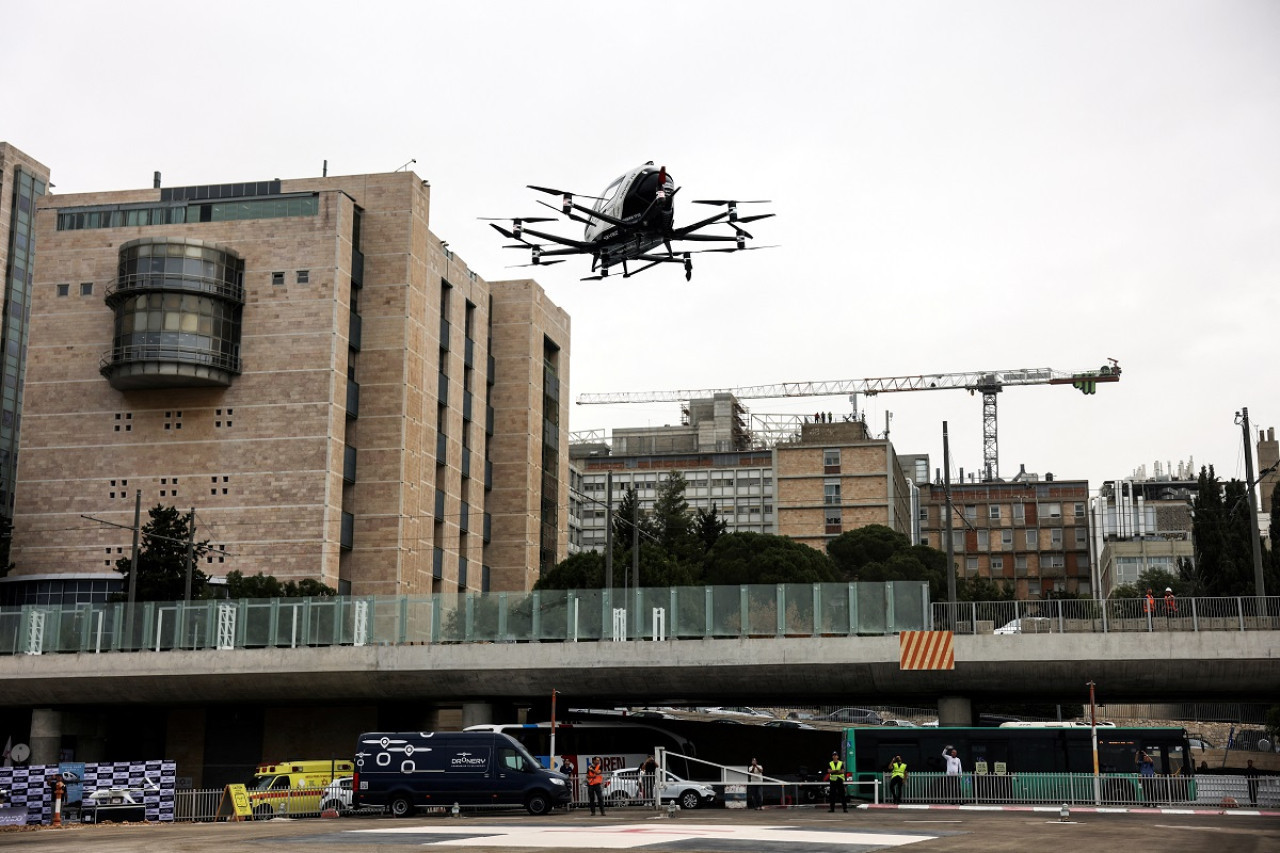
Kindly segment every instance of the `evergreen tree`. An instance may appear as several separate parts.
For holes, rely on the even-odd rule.
[[[228,598],[235,599],[269,598],[322,597],[336,595],[336,590],[317,580],[308,578],[283,582],[273,576],[260,573],[247,577],[241,571],[232,571],[226,575],[226,585]]]
[[[173,507],[164,507],[158,504],[148,511],[149,521],[142,526],[137,561],[136,601],[178,601],[185,597],[187,543],[191,530],[189,517]],[[194,542],[192,576],[192,599],[203,598],[209,578],[198,566],[200,559],[211,549],[207,540]],[[116,560],[115,570],[122,574],[125,591],[116,596],[121,600],[126,600],[132,561],[128,555]]]
[[[783,536],[750,532],[736,532],[722,535],[707,556],[702,581],[709,585],[830,582],[836,580],[831,560],[822,552]]]
[[[703,549],[694,531],[694,523],[685,494],[687,482],[680,471],[671,471],[658,485],[650,527],[662,548],[677,561],[689,562],[700,561]]]
[[[699,508],[695,514],[693,525],[695,534],[702,544],[704,554],[713,548],[717,540],[727,532],[727,521],[718,512],[717,506],[713,503],[710,511]]]
[[[540,577],[532,589],[536,590],[591,589],[600,589],[604,587],[605,571],[605,562],[603,553],[591,551],[584,551],[569,556]]]
[[[833,562],[837,578],[841,580],[866,582],[907,581],[923,581],[929,583],[931,600],[938,601],[946,600],[946,554],[928,546],[912,545],[907,536],[883,525],[869,525],[843,533],[829,542],[827,550]]]
[[[1198,593],[1210,596],[1254,595],[1255,580],[1250,527],[1252,520],[1245,483],[1233,479],[1223,487],[1216,477],[1213,467],[1202,468],[1198,480],[1198,493],[1194,503],[1193,535],[1197,564],[1194,574]]]

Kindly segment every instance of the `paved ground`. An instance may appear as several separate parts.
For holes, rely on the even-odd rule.
[[[395,853],[427,850],[442,853],[482,853],[584,849],[641,850],[652,853],[844,853],[900,849],[914,853],[1022,853],[1029,850],[1112,850],[1159,847],[1162,853],[1198,853],[1209,850],[1255,853],[1280,850],[1280,818],[1248,815],[1079,814],[1066,824],[1049,812],[1024,812],[853,810],[849,814],[801,809],[754,812],[710,810],[667,819],[634,809],[594,818],[580,811],[537,819],[514,813],[456,819],[428,816],[407,820],[378,817],[211,824],[72,826],[0,833],[0,847],[19,853],[83,853],[156,853],[172,851],[187,853]]]

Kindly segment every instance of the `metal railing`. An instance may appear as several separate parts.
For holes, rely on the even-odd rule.
[[[1091,774],[1049,773],[1018,773],[1003,775],[964,773],[957,776],[934,772],[909,773],[905,781],[902,799],[903,804],[1050,804],[1123,806],[1128,805],[1178,805],[1196,803],[1199,787],[1198,777],[1174,776],[1142,777],[1136,774],[1111,774],[1096,778]],[[885,802],[892,802],[892,790],[888,773],[883,776]]]
[[[0,608],[0,654],[263,648],[292,648],[305,646],[607,641],[884,635],[927,627],[929,616],[927,585],[917,582],[796,584],[652,588],[633,590],[560,590],[524,593],[509,592],[386,597],[331,597],[136,603],[131,621],[124,602],[70,605],[30,605]]]
[[[1237,596],[1180,599],[1170,606],[1161,597],[1150,603],[1145,599],[1000,601],[996,602],[935,602],[932,606],[932,627],[936,630],[951,630],[963,634],[1009,634],[1280,630],[1280,596],[1258,597]]]

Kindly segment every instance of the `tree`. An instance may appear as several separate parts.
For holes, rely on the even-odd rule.
[[[1195,577],[1200,594],[1212,596],[1252,595],[1255,588],[1250,525],[1252,521],[1248,503],[1248,493],[1243,482],[1233,479],[1223,487],[1216,477],[1213,466],[1201,469],[1198,481],[1198,493],[1194,503],[1193,535],[1197,561]]]
[[[820,551],[782,536],[749,532],[736,532],[722,535],[707,555],[703,575],[703,582],[709,585],[735,585],[740,584],[832,582],[836,579],[830,559]]]
[[[1144,597],[1149,588],[1157,598],[1162,598],[1166,589],[1172,589],[1176,597],[1187,597],[1195,593],[1190,585],[1180,574],[1176,575],[1163,569],[1153,568],[1141,573],[1136,583],[1118,585],[1113,588],[1109,597],[1113,599],[1140,598]]]
[[[158,504],[148,511],[149,521],[142,526],[137,557],[138,570],[135,601],[178,601],[184,598],[186,581],[188,540],[191,534],[190,517],[171,506],[165,507]],[[203,598],[209,577],[197,567],[199,560],[211,550],[207,540],[194,542],[192,561],[192,598]],[[131,557],[125,556],[116,561],[115,570],[122,574],[126,592],[117,594],[118,600],[126,600],[131,570]]]
[[[605,570],[604,554],[592,551],[585,551],[571,555],[541,576],[534,586],[533,590],[594,589],[604,588]]]
[[[1000,581],[981,577],[957,579],[957,601],[1011,601],[1015,599],[1014,590]]]
[[[884,525],[868,525],[844,533],[829,542],[827,549],[834,565],[837,578],[841,580],[869,582],[904,581],[923,581],[929,583],[931,600],[946,600],[946,555],[928,546],[912,545],[907,536]]]
[[[713,548],[717,540],[727,532],[727,521],[719,515],[716,505],[712,504],[710,511],[699,508],[695,514],[693,527],[695,534],[702,544],[704,554]]]
[[[657,489],[650,527],[662,548],[678,562],[699,562],[705,550],[695,532],[694,523],[685,494],[687,483],[681,472],[672,470],[660,482]]]
[[[226,577],[228,597],[232,599],[267,598],[323,597],[336,595],[336,590],[315,579],[305,578],[298,581],[289,580],[283,583],[275,577],[261,573],[246,577],[241,571],[230,571]]]

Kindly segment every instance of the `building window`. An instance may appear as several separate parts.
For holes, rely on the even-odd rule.
[[[1014,523],[1020,525],[1025,523],[1025,507],[1022,503],[1012,505]]]
[[[837,447],[836,449],[825,449],[823,455],[824,473],[838,473],[840,468],[840,451]]]
[[[964,508],[964,516],[966,520],[973,521],[977,520],[977,505],[966,505]]]
[[[1065,563],[1064,555],[1060,554],[1046,554],[1042,559],[1042,567],[1049,568],[1063,568]]]
[[[824,504],[839,504],[841,501],[841,488],[839,479],[832,479],[824,481]]]
[[[977,547],[981,550],[989,550],[989,530],[977,530]]]
[[[1085,515],[1085,504],[1081,502],[1076,502],[1074,505],[1074,514],[1075,518],[1083,518]]]
[[[952,531],[952,542],[953,550],[958,551],[964,551],[964,531]]]
[[[993,556],[991,559],[991,568],[993,572],[998,570],[1002,571],[1004,567],[1004,561],[1002,556]]]
[[[1015,569],[1023,571],[1027,570],[1028,562],[1026,555],[1015,556]]]
[[[1077,527],[1075,530],[1075,546],[1078,548],[1083,548],[1087,547],[1087,530],[1082,527]]]
[[[993,504],[988,507],[988,517],[992,520],[999,520],[1001,517],[1001,506],[998,504]]]
[[[1025,547],[1029,549],[1034,549],[1038,548],[1038,531],[1034,529],[1029,529],[1024,531],[1025,539]]]
[[[966,570],[974,572],[978,570],[978,557],[966,557]]]
[[[65,297],[69,296],[69,290],[70,286],[69,283],[60,283],[56,285],[57,297]]]
[[[309,270],[298,270],[296,273],[296,282],[299,284],[309,284]]]
[[[80,285],[80,296],[93,296],[94,286],[92,282],[82,282]]]
[[[282,271],[271,272],[271,282],[273,286],[280,286],[285,284],[285,273]]]
[[[1042,505],[1042,516],[1050,518],[1062,518],[1061,507],[1061,503],[1054,503],[1046,503]]]
[[[918,519],[927,523],[929,519],[929,507],[926,505],[921,505],[918,510]]]
[[[1007,549],[1012,548],[1014,535],[1013,531],[1007,529],[1001,531],[1001,546]]]
[[[1061,548],[1063,544],[1063,533],[1062,529],[1059,528],[1050,530],[1051,542],[1051,547],[1056,548]]]

